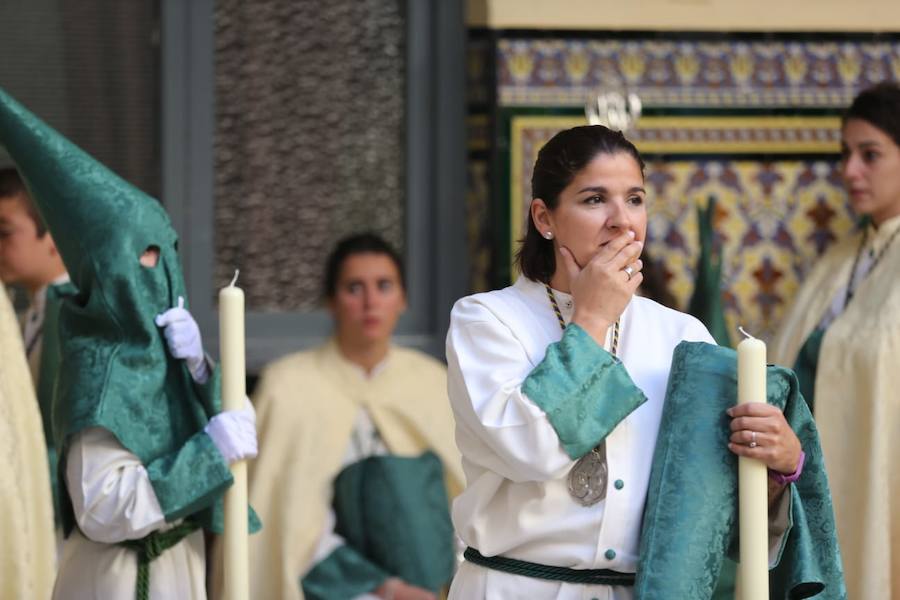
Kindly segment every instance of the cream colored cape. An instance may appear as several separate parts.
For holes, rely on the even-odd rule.
[[[365,406],[391,454],[415,456],[430,448],[440,456],[445,467],[449,494],[453,497],[462,490],[463,476],[459,454],[454,441],[454,422],[447,397],[446,374],[443,364],[417,351],[392,346],[384,369],[368,380],[339,354],[336,344],[331,341],[316,349],[287,356],[265,367],[254,395],[259,439],[259,457],[249,467],[250,502],[262,520],[263,530],[250,537],[251,598],[298,600],[303,597],[300,582],[323,530],[334,478],[340,470],[358,411]],[[221,552],[217,548],[215,567],[219,568]]]
[[[24,598],[42,600],[49,598],[54,584],[56,552],[54,538],[54,520],[42,423],[17,322],[5,290],[0,285],[0,533],[0,598]]]
[[[851,303],[826,331],[819,356],[815,386],[815,414],[832,494],[849,598],[870,599],[900,599],[900,471],[893,462],[900,460],[900,240],[895,240],[872,272],[859,284]],[[846,285],[860,241],[858,233],[827,252],[808,276],[771,347],[770,361],[792,368],[802,344],[817,325],[837,292]],[[900,218],[884,224],[877,234],[885,237],[900,225]]]

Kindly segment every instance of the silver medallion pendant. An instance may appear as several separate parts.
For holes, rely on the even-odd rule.
[[[584,506],[591,506],[605,498],[607,489],[608,469],[606,457],[605,441],[593,449],[587,454],[578,460],[568,474],[568,491],[575,501]]]

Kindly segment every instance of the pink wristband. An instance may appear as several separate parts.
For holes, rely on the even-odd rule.
[[[805,460],[805,453],[801,450],[800,456],[795,472],[788,474],[784,474],[768,468],[768,476],[780,485],[785,485],[797,481],[802,473]]]

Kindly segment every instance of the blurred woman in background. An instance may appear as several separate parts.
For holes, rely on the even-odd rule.
[[[390,341],[407,301],[401,257],[382,239],[372,234],[359,234],[340,241],[327,262],[323,293],[335,324],[334,336],[320,347],[284,357],[265,367],[254,396],[259,422],[260,457],[250,465],[250,499],[265,525],[261,533],[251,537],[252,598],[278,599],[390,598],[394,600],[433,600],[450,579],[455,565],[455,544],[449,517],[449,499],[461,488],[462,476],[446,392],[446,370],[440,362],[418,351],[398,347]]]
[[[832,247],[818,262],[804,282],[773,343],[771,360],[796,369],[804,396],[813,408],[827,465],[848,590],[849,598],[900,598],[900,473],[893,464],[900,455],[900,401],[895,382],[900,348],[900,184],[900,87],[895,83],[884,83],[861,92],[843,117],[841,174],[854,211],[865,219],[859,229]]]

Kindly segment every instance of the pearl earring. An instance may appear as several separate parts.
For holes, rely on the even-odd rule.
[[[544,232],[543,237],[548,240],[552,240],[553,238],[553,233],[550,231],[546,231],[548,232]]]

